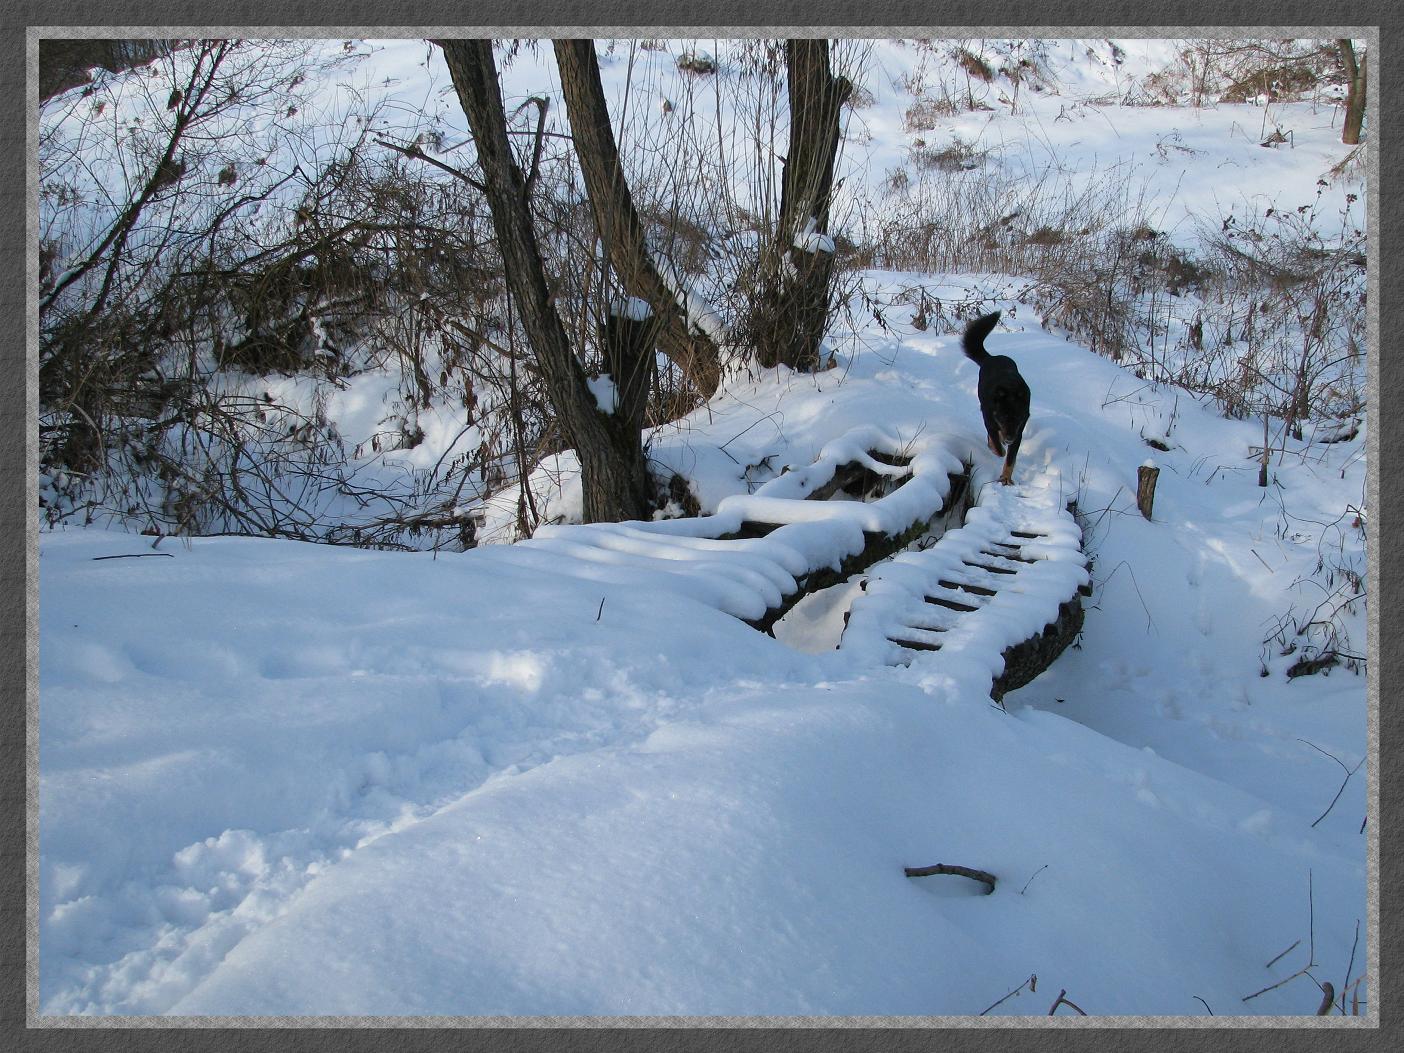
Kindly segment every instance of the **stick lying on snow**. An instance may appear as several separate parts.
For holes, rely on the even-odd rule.
[[[992,894],[995,889],[997,878],[986,871],[956,865],[936,864],[931,866],[914,868],[910,867],[903,868],[907,877],[921,877],[941,874],[962,876],[985,883],[988,887],[988,894]]]

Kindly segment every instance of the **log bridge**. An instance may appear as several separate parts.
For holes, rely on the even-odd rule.
[[[658,588],[690,596],[767,632],[806,595],[858,578],[861,590],[850,604],[838,649],[859,667],[877,664],[913,666],[931,663],[984,671],[995,699],[1033,679],[1056,659],[1081,630],[1090,578],[1074,513],[1047,472],[1011,487],[972,481],[970,439],[929,436],[921,447],[902,443],[879,428],[860,428],[825,446],[812,464],[785,472],[750,494],[724,498],[713,515],[664,521],[541,527],[533,538],[502,549],[506,560],[590,580]]]

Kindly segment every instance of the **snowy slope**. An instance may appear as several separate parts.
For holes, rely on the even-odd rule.
[[[1093,1013],[1198,1013],[1201,996],[1219,1013],[1310,1011],[1318,999],[1306,978],[1245,1004],[1240,999],[1303,966],[1300,949],[1269,972],[1262,964],[1306,933],[1310,881],[1319,974],[1341,983],[1364,907],[1364,778],[1357,775],[1325,821],[1313,828],[1342,774],[1299,736],[1353,765],[1365,754],[1363,677],[1258,677],[1260,624],[1283,604],[1282,578],[1316,557],[1312,541],[1271,539],[1277,513],[1247,472],[1217,472],[1207,458],[1240,464],[1253,430],[1184,404],[1163,469],[1157,523],[1122,514],[1100,532],[1098,587],[1080,648],[995,710],[980,680],[919,659],[908,669],[857,667],[840,653],[805,656],[677,593],[615,587],[514,566],[497,546],[435,559],[240,539],[195,539],[140,558],[94,561],[95,556],[152,552],[144,539],[88,530],[41,538],[42,1000],[47,1012],[593,1014],[975,1014],[1034,973]],[[990,338],[1018,360],[1039,397],[1020,472],[1061,471],[1089,509],[1104,507],[1144,458],[1135,403],[1100,404],[1121,370],[1037,329]],[[934,420],[978,434],[973,368],[946,339],[913,334],[887,364],[874,354],[852,361],[847,379],[775,377],[741,393],[783,408],[797,438],[822,430],[817,405],[833,405],[832,427],[887,387],[898,426]],[[1288,493],[1326,508],[1359,492],[1358,440],[1332,451],[1348,477],[1309,463],[1276,469]],[[906,879],[900,868],[940,862],[977,867],[1002,878],[993,898],[958,877]],[[1022,996],[997,1011],[1045,1012],[1050,999]]]
[[[546,530],[540,543],[448,554],[371,552],[246,538],[151,539],[115,531],[70,529],[40,534],[39,1009],[52,1014],[972,1015],[1038,976],[991,1013],[1045,1016],[1059,989],[1090,1014],[1314,1014],[1322,994],[1308,975],[1248,998],[1303,969],[1341,989],[1366,970],[1366,688],[1349,668],[1292,679],[1277,624],[1312,613],[1347,571],[1365,573],[1365,426],[1348,442],[1287,441],[1265,490],[1255,484],[1262,423],[1228,420],[1171,388],[1151,384],[1046,327],[1011,276],[868,272],[862,287],[883,316],[833,330],[834,368],[816,375],[735,370],[710,405],[650,435],[650,457],[690,478],[706,512],[753,506],[762,487],[786,488],[854,429],[876,426],[902,446],[975,459],[977,488],[995,476],[958,332],[914,326],[911,290],[1006,313],[989,346],[1016,359],[1035,396],[1015,483],[1076,501],[1094,580],[1082,637],[1046,674],[993,706],[987,671],[921,654],[905,668],[834,648],[850,589],[790,615],[769,639],[675,576],[638,574],[626,585],[569,574],[536,557],[572,529]],[[1152,42],[1128,42],[1119,66],[1103,58],[1062,66],[1058,89],[942,126],[999,146],[1010,166],[1060,155],[1071,172],[1123,161],[1156,184],[1171,229],[1189,231],[1188,210],[1237,202],[1247,188],[1293,204],[1342,153],[1327,109],[1272,107],[1298,129],[1293,151],[1266,150],[1235,133],[1263,110],[1093,107],[1161,53]],[[889,44],[862,121],[873,136],[872,180],[903,144],[901,74],[917,72],[918,52]],[[421,43],[367,46],[366,85],[394,70],[407,97],[423,93],[415,63],[440,63]],[[579,509],[568,453],[535,478],[551,517]],[[347,391],[341,421],[374,427],[383,379]],[[940,863],[979,868],[999,877],[994,894],[960,876],[905,877],[902,868]],[[1161,470],[1153,522],[1135,512],[1136,469],[1150,457]],[[430,463],[457,432],[447,419],[413,455]],[[1341,610],[1350,643],[1364,653],[1364,605]],[[526,91],[534,68],[524,58],[507,73]],[[1190,150],[1155,148],[1173,131]]]

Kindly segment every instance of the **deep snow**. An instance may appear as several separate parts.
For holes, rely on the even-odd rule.
[[[1263,964],[1313,928],[1319,976],[1343,981],[1357,919],[1365,920],[1365,777],[1357,774],[1324,822],[1311,828],[1341,782],[1341,771],[1302,738],[1353,767],[1365,753],[1364,679],[1344,671],[1287,682],[1282,659],[1258,677],[1261,628],[1290,595],[1278,584],[1315,559],[1316,538],[1274,538],[1279,506],[1248,474],[1195,466],[1250,444],[1253,428],[1182,403],[1153,523],[1120,514],[1096,534],[1097,586],[1080,647],[996,710],[983,683],[922,656],[904,670],[797,652],[674,590],[620,587],[516,565],[501,546],[452,555],[373,553],[250,539],[150,540],[92,530],[41,536],[41,964],[45,1012],[567,1014],[976,1014],[1033,973],[1095,1014],[1195,1014],[1202,996],[1217,1013],[1309,1013],[1320,997],[1306,977],[1246,1004],[1239,1000],[1305,965],[1305,943],[1270,971]],[[1118,368],[1039,330],[993,337],[1020,362],[1039,400],[1019,474],[1062,472],[1090,509],[1106,506],[1144,458],[1135,414],[1102,394],[1124,376]],[[903,345],[893,366],[870,354],[851,362],[847,378],[776,376],[741,393],[783,407],[796,439],[855,412],[887,390],[896,409],[978,430],[973,371],[950,337]],[[1293,513],[1310,517],[1357,498],[1363,472],[1356,442],[1327,448],[1330,464],[1285,463],[1275,471]],[[978,867],[1002,878],[990,899],[957,878],[906,879],[900,868],[940,862]],[[1051,999],[1023,994],[995,1011],[1043,1013]]]
[[[712,404],[651,436],[650,456],[692,479],[705,511],[753,505],[766,483],[790,484],[856,427],[974,455],[979,486],[998,469],[983,443],[972,365],[959,353],[959,333],[916,329],[898,294],[916,287],[1006,311],[990,347],[1017,360],[1035,395],[1015,483],[1077,499],[1095,581],[1080,645],[996,708],[985,671],[922,654],[905,668],[832,649],[851,588],[792,614],[769,639],[670,575],[620,584],[563,574],[520,544],[449,554],[372,552],[245,538],[152,539],[91,528],[40,534],[39,1011],[48,1014],[977,1015],[1036,974],[1038,981],[990,1012],[1043,1017],[1060,989],[1092,1015],[1312,1014],[1322,995],[1307,976],[1243,1000],[1305,967],[1340,988],[1366,971],[1367,778],[1367,706],[1364,677],[1345,669],[1289,680],[1271,629],[1290,607],[1300,616],[1322,600],[1324,566],[1364,567],[1365,427],[1348,443],[1289,442],[1260,490],[1251,450],[1263,431],[1142,380],[1042,326],[1013,278],[872,272],[864,290],[889,307],[884,324],[833,337],[836,367],[818,375],[734,371]],[[1102,155],[1081,138],[1106,127],[1188,209],[1210,209],[1226,160],[1254,173],[1234,186],[1312,194],[1319,171],[1337,158],[1328,112],[1292,111],[1303,146],[1288,154],[1233,138],[1256,108],[1129,110],[1085,104],[1121,72],[1095,70],[1094,82],[1057,100],[1021,97],[1021,117],[1044,117],[1034,147],[1075,159]],[[894,99],[902,50],[865,119],[880,151],[905,141]],[[961,877],[905,878],[902,868],[942,862],[997,874],[995,894]],[[1154,522],[1134,511],[1136,468],[1150,455],[1161,469]],[[1153,142],[1175,128],[1197,152],[1169,151],[1186,168],[1166,172]],[[566,515],[579,500],[567,474],[553,492],[541,473],[543,497]],[[344,416],[375,417],[378,382],[369,377]],[[1017,137],[1009,114],[982,114],[985,136]],[[1352,641],[1364,648],[1364,608],[1345,615]],[[1084,124],[1051,120],[1071,100]],[[422,59],[423,44],[382,50]],[[434,434],[414,458],[439,457]]]

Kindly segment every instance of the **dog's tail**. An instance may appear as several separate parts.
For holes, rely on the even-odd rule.
[[[976,319],[967,326],[961,343],[965,355],[979,364],[990,357],[984,346],[984,339],[993,329],[1001,316],[1001,312],[996,311]]]

